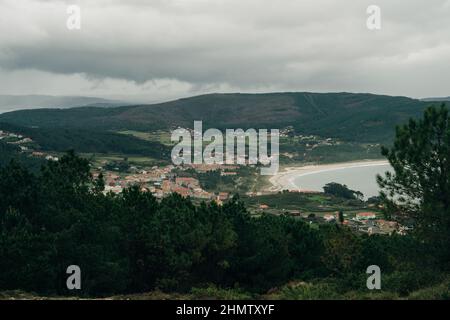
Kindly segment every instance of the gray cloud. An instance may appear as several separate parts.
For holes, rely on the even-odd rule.
[[[112,0],[88,1],[48,1],[0,0],[0,67],[1,93],[32,93],[77,94],[112,96],[139,95],[147,99],[162,100],[185,95],[216,91],[271,91],[286,90],[375,92],[416,97],[450,95],[446,79],[450,71],[450,0],[418,0],[337,1],[327,0],[306,1],[290,0],[200,0],[116,1]],[[382,11],[382,30],[370,32],[366,27],[366,9],[369,4],[378,4]],[[82,28],[78,32],[66,29],[66,9],[69,4],[79,4],[82,11]]]

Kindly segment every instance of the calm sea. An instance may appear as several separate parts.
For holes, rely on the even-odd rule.
[[[356,167],[344,168],[326,169],[321,171],[306,173],[296,176],[293,181],[296,186],[301,190],[318,191],[323,191],[323,186],[330,182],[335,182],[346,185],[351,189],[362,192],[366,198],[378,195],[379,192],[379,188],[376,182],[376,178],[377,174],[382,174],[393,169],[387,164],[379,164],[377,165],[371,165]]]

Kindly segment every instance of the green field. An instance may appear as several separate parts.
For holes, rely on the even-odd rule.
[[[170,132],[166,131],[158,130],[154,132],[149,132],[130,130],[126,130],[124,131],[120,131],[117,133],[128,135],[130,135],[143,140],[155,142],[159,142],[160,143],[167,146],[173,146],[174,144],[171,140],[171,136]]]
[[[301,211],[302,215],[314,214],[320,217],[326,214],[333,213],[337,211],[343,211],[347,218],[353,217],[358,213],[366,211],[379,212],[381,218],[381,212],[378,210],[368,206],[365,202],[357,200],[350,200],[336,197],[324,194],[311,194],[292,192],[282,192],[275,194],[265,195],[250,197],[243,197],[242,199],[252,212],[260,212],[259,206],[263,204],[270,206],[265,212],[276,214],[287,213],[291,210]]]
[[[81,153],[80,156],[84,158],[89,159],[94,167],[98,167],[102,166],[107,162],[114,162],[127,161],[131,166],[150,167],[157,165],[165,165],[168,163],[154,158],[149,157],[145,157],[140,155],[118,154],[114,154],[90,153]]]

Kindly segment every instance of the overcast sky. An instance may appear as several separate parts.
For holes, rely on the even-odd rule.
[[[128,95],[151,102],[159,101],[211,92],[330,91],[367,92],[416,97],[450,96],[450,0],[173,0],[102,0],[90,1],[0,0],[0,94],[39,94],[96,96],[110,98],[122,98]],[[373,3],[381,8],[381,30],[370,30],[366,27],[367,7]],[[81,7],[81,30],[69,30],[66,26],[68,6],[74,4]]]

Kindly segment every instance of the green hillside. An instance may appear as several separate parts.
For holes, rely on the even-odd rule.
[[[384,142],[393,136],[395,125],[406,121],[411,117],[418,117],[430,103],[405,97],[397,97],[368,94],[338,93],[271,93],[269,94],[212,94],[182,99],[161,104],[128,106],[113,108],[102,108],[90,107],[63,109],[24,110],[1,114],[0,121],[28,127],[53,128],[57,127],[105,130],[133,130],[150,131],[160,129],[168,129],[178,125],[192,128],[194,120],[203,120],[204,127],[229,128],[281,128],[291,125],[300,133],[334,137],[352,141]]]
[[[37,128],[23,127],[0,122],[0,130],[4,130],[21,134],[32,139],[37,145],[37,150],[64,152],[71,150],[84,153],[107,153],[130,154],[140,155],[152,158],[161,159],[168,159],[171,150],[166,146],[158,142],[149,141],[145,141],[132,136],[89,128],[84,129],[78,128],[65,128],[57,127],[51,128],[47,127]]]

